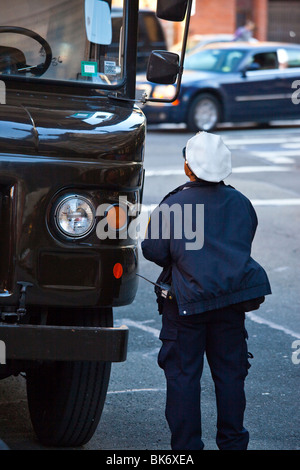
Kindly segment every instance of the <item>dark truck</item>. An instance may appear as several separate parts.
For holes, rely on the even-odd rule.
[[[113,327],[113,308],[132,303],[137,290],[138,251],[136,238],[126,229],[139,216],[144,179],[143,162],[146,121],[135,100],[137,39],[139,0],[11,0],[1,4],[0,35],[0,219],[0,378],[23,373],[26,378],[28,404],[33,427],[38,438],[44,445],[65,446],[83,445],[92,437],[101,416],[109,380],[111,363],[126,360],[128,331],[127,326]],[[158,0],[157,15],[168,21],[186,21],[182,55],[154,50],[148,64],[148,80],[164,83],[176,83],[179,91],[192,0]],[[113,41],[117,31],[111,27],[115,9],[122,12],[118,33],[118,48]]]

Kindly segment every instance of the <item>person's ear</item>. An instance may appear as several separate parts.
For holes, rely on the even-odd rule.
[[[189,177],[192,175],[192,172],[189,167],[186,161],[185,160],[184,166],[184,170],[186,175]]]

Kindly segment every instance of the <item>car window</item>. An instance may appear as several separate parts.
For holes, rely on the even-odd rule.
[[[258,53],[252,56],[251,60],[249,65],[252,70],[260,70],[277,69],[278,67],[277,51],[273,51],[271,52],[266,52]]]
[[[185,69],[189,70],[210,71],[222,73],[229,73],[234,71],[243,58],[247,51],[240,50],[224,49],[208,49],[206,50],[202,50],[196,53],[192,53],[186,56],[184,67]]]
[[[235,70],[237,66],[240,62],[243,55],[240,51],[230,51],[229,53],[224,56],[224,61],[222,65],[222,71],[225,72],[230,72]]]
[[[278,56],[280,64],[280,68],[291,68],[300,67],[300,48],[298,49],[286,49],[280,48],[278,51]]]

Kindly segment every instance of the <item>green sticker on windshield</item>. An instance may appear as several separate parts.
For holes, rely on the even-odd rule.
[[[96,76],[97,74],[97,62],[83,61],[81,63],[81,72],[82,76]]]

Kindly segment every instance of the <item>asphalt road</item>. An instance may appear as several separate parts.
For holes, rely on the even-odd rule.
[[[300,246],[300,130],[297,126],[277,125],[267,129],[253,127],[235,128],[225,127],[217,131],[232,151],[233,161],[233,173],[226,181],[251,199],[257,212],[259,224],[253,248],[253,257],[263,265],[269,276],[273,293],[266,300],[259,311],[247,315],[246,325],[249,336],[248,347],[254,356],[246,383],[247,404],[245,424],[250,433],[250,450],[300,450],[299,438],[300,308],[299,282],[300,274],[299,258]],[[126,362],[113,365],[108,394],[100,424],[93,438],[81,450],[170,450],[170,435],[164,416],[165,394],[165,382],[163,372],[157,367],[156,358],[160,347],[159,334],[161,319],[157,312],[152,286],[141,279],[136,299],[132,304],[115,310],[115,324],[126,324],[130,329],[128,356]],[[181,149],[192,135],[180,127],[159,129],[149,127],[146,143],[145,165],[146,177],[143,202],[146,210],[157,204],[168,191],[185,182]],[[44,449],[36,440],[32,430],[27,407],[24,377],[11,377],[0,382],[0,437],[13,449]],[[202,384],[203,439],[207,450],[217,449],[215,442],[216,424],[215,397],[209,370],[206,364]],[[140,256],[140,273],[150,279],[155,280],[160,270]]]

